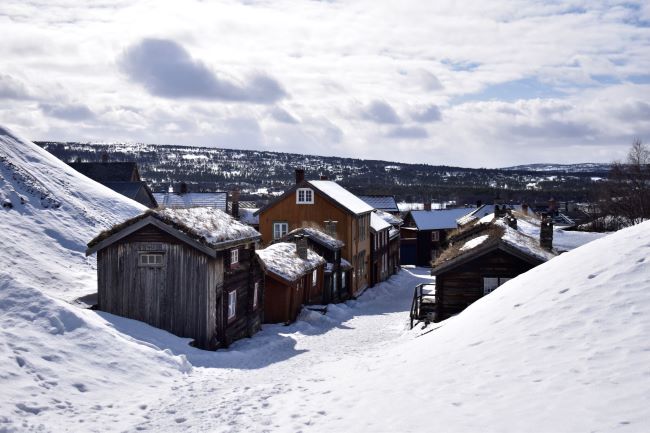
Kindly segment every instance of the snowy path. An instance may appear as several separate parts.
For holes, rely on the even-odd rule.
[[[408,314],[414,285],[430,280],[427,268],[404,269],[388,281],[369,289],[356,301],[330,306],[326,316],[313,312],[304,312],[299,321],[289,326],[265,325],[264,330],[253,338],[238,342],[227,351],[197,354],[190,350],[187,355],[192,365],[203,365],[184,378],[177,379],[173,389],[171,401],[163,399],[145,415],[145,421],[136,427],[140,430],[160,431],[184,429],[194,431],[252,431],[286,429],[294,430],[314,422],[313,417],[325,416],[327,410],[304,417],[299,407],[277,407],[272,401],[274,396],[293,391],[310,394],[309,383],[326,381],[330,378],[326,367],[344,359],[357,366],[372,365],[372,358],[381,357],[383,349],[399,340],[415,338],[417,331],[408,331]],[[294,420],[293,424],[279,423],[284,416]]]

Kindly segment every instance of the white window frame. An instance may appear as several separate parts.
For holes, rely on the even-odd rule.
[[[310,188],[298,188],[296,191],[296,204],[314,204],[314,191]]]
[[[237,290],[233,290],[233,291],[228,292],[228,319],[229,321],[235,318],[237,313]]]
[[[237,265],[239,262],[239,249],[235,248],[230,251],[230,265],[233,266]]]
[[[318,269],[314,269],[312,273],[312,286],[314,286],[314,288],[317,284],[318,278]]]
[[[138,265],[141,267],[160,267],[164,266],[165,260],[163,252],[144,252],[139,254],[138,261]]]
[[[347,286],[346,281],[347,273],[346,271],[342,271],[341,276],[341,282],[342,280],[341,287],[342,289],[346,289]]]
[[[281,238],[287,234],[288,232],[288,222],[274,222],[273,225],[273,240]]]
[[[254,309],[258,307],[259,299],[259,282],[255,282],[254,284],[253,303],[253,307]]]
[[[509,277],[483,277],[483,294],[486,295],[494,291],[500,286],[512,278]]]

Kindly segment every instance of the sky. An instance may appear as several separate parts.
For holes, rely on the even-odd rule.
[[[136,142],[264,150],[473,167],[499,167],[531,163],[607,162],[623,159],[634,137],[650,143],[650,1],[446,1],[381,1],[361,0],[339,1],[278,0],[268,1],[141,1],[3,0],[0,4],[0,123],[33,140],[120,142]]]

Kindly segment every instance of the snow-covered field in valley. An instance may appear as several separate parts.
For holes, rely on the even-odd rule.
[[[426,269],[406,268],[386,282],[367,290],[358,300],[328,307],[327,314],[304,310],[298,321],[290,326],[267,325],[252,338],[238,341],[227,350],[211,352],[191,348],[186,340],[135,321],[80,308],[71,301],[95,289],[95,261],[84,256],[85,243],[109,225],[139,213],[142,207],[83,177],[32,144],[0,130],[0,203],[12,202],[0,210],[0,409],[0,432],[45,431],[174,431],[247,432],[251,431],[308,432],[422,432],[435,431],[458,432],[650,432],[650,222],[603,237],[553,259],[502,286],[455,317],[439,324],[408,330],[408,312],[414,285],[431,280]],[[578,246],[590,235],[556,233],[556,241]],[[521,231],[533,233],[535,226],[520,222]]]

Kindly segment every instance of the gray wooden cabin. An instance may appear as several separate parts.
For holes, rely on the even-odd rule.
[[[145,322],[181,337],[193,338],[195,347],[206,349],[226,347],[239,338],[251,336],[260,329],[263,315],[263,273],[255,255],[255,247],[261,236],[257,231],[237,221],[218,209],[193,208],[150,210],[99,235],[88,244],[87,256],[97,252],[98,276],[98,306],[101,311]]]

